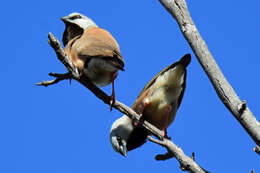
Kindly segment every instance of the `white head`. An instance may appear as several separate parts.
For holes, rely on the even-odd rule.
[[[134,128],[130,119],[125,115],[115,121],[112,125],[110,132],[110,141],[112,146],[115,151],[119,153],[125,157],[127,156],[127,141],[130,135]]]
[[[84,30],[89,27],[97,27],[96,23],[94,21],[80,13],[76,12],[74,12],[72,13],[67,16],[65,16],[61,18],[64,23],[67,24],[75,24],[80,27]]]

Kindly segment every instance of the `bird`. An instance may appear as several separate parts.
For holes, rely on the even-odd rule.
[[[141,119],[145,120],[164,132],[163,136],[167,138],[167,127],[174,121],[176,113],[182,101],[186,86],[186,74],[187,76],[186,68],[189,64],[191,60],[191,54],[186,54],[178,61],[160,71],[153,79],[148,82],[137,97],[132,107],[135,112],[141,116]],[[114,150],[119,153],[123,156],[127,157],[127,152],[135,149],[143,145],[146,141],[146,139],[149,134],[142,126],[135,124],[128,116],[124,115],[112,123],[110,134],[110,142]]]
[[[110,112],[112,109],[112,105],[114,104],[115,100],[114,81],[118,75],[118,70],[124,71],[124,61],[120,51],[119,45],[112,35],[108,31],[97,26],[92,20],[81,14],[77,13],[72,13],[67,17],[63,17],[63,21],[73,23],[72,27],[68,27],[68,23],[64,32],[63,37],[63,42],[66,46],[65,45],[64,51],[70,59],[75,67],[79,70],[80,75],[84,75],[91,80],[92,83],[99,87],[107,86],[108,84],[112,83],[112,94],[110,98]],[[73,28],[75,26],[82,29],[81,31],[77,29]]]
[[[65,25],[65,29],[63,33],[62,41],[64,46],[66,46],[68,42],[77,36],[82,35],[85,29],[89,28],[90,27],[98,27],[97,25],[93,20],[82,14],[77,12],[72,12],[74,13],[71,13],[67,16],[62,17],[61,19],[64,23]]]

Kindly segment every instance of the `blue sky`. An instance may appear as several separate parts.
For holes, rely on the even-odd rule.
[[[93,19],[99,26],[108,30],[116,38],[120,45],[122,54],[125,60],[125,72],[121,72],[116,80],[116,98],[120,101],[131,106],[141,89],[155,74],[168,65],[176,61],[183,55],[187,53],[192,53],[192,61],[188,69],[187,86],[183,101],[175,121],[168,129],[169,136],[189,155],[194,151],[198,163],[212,172],[248,172],[254,168],[256,172],[260,172],[259,156],[253,152],[254,143],[237,121],[231,115],[218,98],[213,88],[187,43],[184,39],[176,23],[158,1],[84,1],[80,0],[72,1],[9,1],[3,3],[0,8],[1,20],[1,66],[0,106],[1,110],[0,119],[0,172],[7,173],[68,173],[75,172],[80,173],[92,171],[99,172],[122,172],[126,173],[135,171],[164,172],[181,172],[177,161],[173,159],[163,162],[158,162],[153,159],[156,154],[165,152],[164,148],[149,142],[140,148],[128,153],[128,157],[124,158],[113,151],[109,141],[109,132],[112,122],[122,115],[116,110],[109,112],[109,107],[94,97],[92,93],[75,81],[70,85],[68,81],[64,81],[49,87],[36,87],[34,83],[50,79],[48,72],[66,72],[65,68],[57,59],[54,52],[47,43],[47,35],[50,31],[61,40],[64,25],[60,18],[72,12],[80,12]],[[216,1],[188,1],[189,10],[196,25],[224,74],[242,100],[247,100],[248,105],[258,120],[260,111],[257,107],[260,95],[259,69],[260,61],[258,53],[260,36],[259,8],[260,2],[256,0],[230,2],[222,0]],[[103,88],[109,95],[112,87],[108,86]]]

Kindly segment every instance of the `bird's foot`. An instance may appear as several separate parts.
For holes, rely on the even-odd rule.
[[[111,75],[112,81],[112,95],[110,97],[110,113],[112,110],[112,106],[114,105],[115,101],[115,94],[114,85],[114,81],[116,77],[115,73],[112,73],[112,77]]]
[[[163,134],[162,136],[167,139],[171,140],[171,136],[170,138],[167,134],[167,130],[165,130],[164,129]]]
[[[136,127],[141,126],[143,124],[144,120],[143,116],[141,115],[143,114],[140,114],[140,118],[138,122],[136,121],[134,121],[133,125]]]

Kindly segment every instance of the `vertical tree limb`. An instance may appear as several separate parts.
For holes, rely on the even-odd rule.
[[[177,21],[181,31],[183,35],[188,42],[193,51],[202,67],[206,73],[212,84],[217,94],[223,103],[226,107],[239,122],[251,137],[256,144],[260,146],[260,124],[253,115],[249,108],[246,106],[245,102],[246,101],[242,102],[237,95],[222,73],[220,69],[214,59],[205,42],[200,35],[194,23],[193,22],[187,7],[185,0],[159,0],[160,2],[165,8],[173,17]]]

